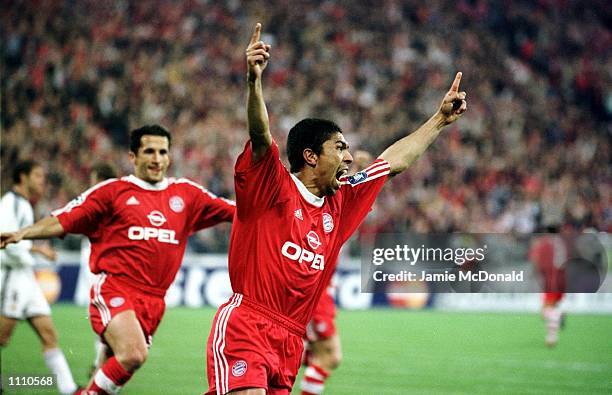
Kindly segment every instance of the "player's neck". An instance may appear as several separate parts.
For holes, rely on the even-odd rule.
[[[323,192],[317,187],[316,180],[313,173],[306,171],[308,170],[304,170],[295,174],[294,174],[302,183],[308,191],[317,197],[320,198],[324,197]]]
[[[152,182],[139,177],[135,174],[131,174],[128,178],[129,180],[137,185],[142,188],[148,190],[161,190],[165,189],[168,185],[168,179],[169,178],[165,177],[161,180],[157,182]]]
[[[13,191],[25,198],[26,200],[30,200],[31,196],[31,195],[26,187],[22,185],[16,185],[13,187]]]

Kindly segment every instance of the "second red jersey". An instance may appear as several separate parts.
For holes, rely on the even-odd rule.
[[[91,188],[63,208],[53,212],[67,233],[76,233],[88,236],[91,242],[90,268],[93,273],[105,272],[113,275],[117,275],[147,291],[163,295],[173,281],[182,261],[188,238],[192,233],[223,221],[231,221],[236,210],[233,202],[217,197],[199,185],[187,179],[165,179],[154,186],[132,175],[119,179],[107,180]]]
[[[304,327],[309,322],[314,308],[321,294],[326,288],[333,273],[341,246],[357,228],[367,214],[386,180],[390,169],[388,162],[379,160],[353,176],[346,178],[335,195],[320,198],[309,192],[299,179],[290,173],[281,162],[277,145],[273,142],[265,155],[254,164],[251,159],[251,145],[249,141],[237,161],[235,171],[235,184],[237,200],[237,214],[232,227],[229,256],[229,271],[232,287],[234,291]]]

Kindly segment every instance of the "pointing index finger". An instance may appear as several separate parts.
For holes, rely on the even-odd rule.
[[[261,23],[257,23],[255,26],[255,29],[251,38],[250,43],[250,44],[254,44],[260,40],[261,28]]]
[[[462,72],[458,72],[455,77],[450,89],[451,92],[458,92],[461,79],[462,75]]]

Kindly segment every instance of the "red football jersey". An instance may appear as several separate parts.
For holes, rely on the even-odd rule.
[[[237,214],[232,227],[229,254],[229,273],[233,290],[305,327],[311,318],[314,307],[325,290],[334,271],[341,246],[358,227],[367,214],[386,180],[390,170],[388,162],[379,159],[364,170],[343,180],[342,185],[334,196],[320,198],[309,192],[299,179],[290,173],[281,162],[278,147],[274,141],[263,157],[255,163],[251,163],[251,145],[249,141],[237,161],[235,169],[235,185],[237,201]]]
[[[557,234],[549,234],[536,237],[531,246],[528,253],[529,259],[535,264],[543,279],[544,284],[543,289],[544,292],[562,292],[565,288],[565,265],[569,257],[569,250],[562,237]]]
[[[182,178],[170,178],[153,185],[131,175],[120,179],[107,180],[91,188],[63,208],[53,212],[67,233],[79,233],[90,237],[91,245],[90,268],[93,273],[104,272],[121,276],[146,290],[159,294],[164,294],[173,281],[182,261],[188,237],[194,232],[221,222],[232,220],[235,212],[235,202],[217,197],[195,182]]]

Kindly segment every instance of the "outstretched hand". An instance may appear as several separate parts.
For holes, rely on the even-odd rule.
[[[447,125],[457,120],[467,109],[466,92],[459,92],[459,87],[462,75],[459,71],[456,75],[451,87],[444,97],[438,112],[444,119],[445,124]]]
[[[257,23],[249,44],[246,50],[248,73],[249,80],[254,80],[261,77],[261,75],[267,64],[270,57],[270,45],[266,44],[260,39],[261,33],[261,24]]]
[[[7,232],[5,233],[0,233],[0,249],[4,249],[8,245],[13,243],[17,243],[22,240],[23,236],[23,234],[19,232]]]

